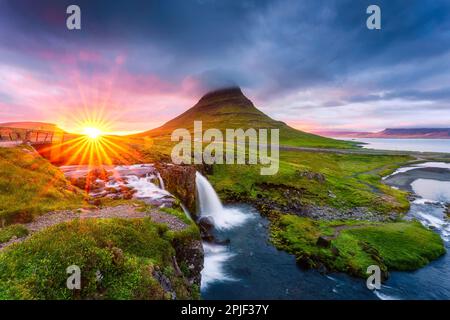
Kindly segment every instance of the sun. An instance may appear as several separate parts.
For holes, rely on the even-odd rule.
[[[93,127],[86,127],[85,129],[84,127],[83,133],[87,136],[92,139],[98,139],[103,133],[101,129]]]

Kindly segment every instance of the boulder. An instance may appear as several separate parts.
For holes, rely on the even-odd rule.
[[[331,240],[330,240],[327,238],[322,236],[318,236],[320,237],[317,240],[316,245],[320,247],[327,248],[329,248],[331,245]]]
[[[164,182],[166,190],[168,191],[182,201],[182,202],[192,214],[196,212],[196,171],[195,167],[186,165],[178,165],[157,163],[155,166],[160,174]],[[194,217],[195,220],[197,217]]]
[[[205,217],[200,217],[197,222],[197,223],[201,230],[210,231],[214,228],[214,221],[212,217],[207,216]]]
[[[199,226],[201,237],[204,241],[211,242],[217,242],[213,233],[214,225],[214,221],[212,217],[200,217],[197,222],[198,227]]]
[[[177,238],[173,240],[173,245],[175,249],[176,253],[176,261],[178,265],[183,265],[188,266],[188,274],[185,275],[190,283],[200,286],[201,282],[201,272],[204,266],[204,253],[202,243],[199,239],[183,239]]]
[[[304,177],[308,179],[309,180],[314,180],[320,183],[326,182],[325,181],[326,179],[324,175],[320,173],[309,171],[303,171],[297,170],[296,173],[299,177]]]
[[[98,179],[107,181],[108,179],[112,174],[112,173],[103,168],[96,168],[92,170],[91,169],[87,175],[91,181],[94,181]]]

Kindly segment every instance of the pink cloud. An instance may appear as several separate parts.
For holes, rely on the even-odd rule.
[[[116,57],[108,70],[101,72],[88,72],[82,73],[78,67],[78,62],[91,61],[98,63],[106,63],[102,57],[94,52],[84,51],[71,55],[56,55],[50,52],[40,52],[40,56],[67,62],[54,64],[53,72],[58,77],[51,78],[46,74],[33,73],[28,70],[8,65],[0,65],[0,87],[16,100],[14,105],[8,104],[9,109],[14,108],[14,113],[28,116],[22,120],[35,120],[53,122],[70,131],[79,131],[84,122],[93,121],[105,123],[110,131],[119,132],[140,131],[147,130],[160,125],[192,105],[196,99],[186,81],[178,85],[167,82],[152,74],[133,74],[122,67],[127,56],[121,55]],[[0,113],[0,122],[8,121],[14,118],[14,122],[20,120],[16,115]]]

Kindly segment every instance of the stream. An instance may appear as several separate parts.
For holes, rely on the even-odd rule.
[[[367,290],[364,280],[351,277],[341,273],[322,274],[315,270],[303,270],[297,267],[294,256],[278,250],[271,245],[268,238],[268,221],[249,205],[226,206],[222,208],[216,203],[216,212],[212,214],[213,218],[218,215],[223,222],[216,232],[216,237],[232,239],[228,246],[205,244],[205,267],[202,273],[202,298],[207,299],[330,299],[338,300],[343,299],[380,299],[384,300],[403,299],[450,299],[450,255],[447,254],[415,272],[392,272],[389,280],[385,282],[380,290],[374,291]],[[431,162],[400,169],[383,180],[394,188],[401,188],[415,193],[417,197],[411,204],[410,210],[404,219],[416,219],[442,236],[447,250],[450,250],[450,225],[444,214],[444,203],[450,202],[450,164]],[[241,219],[236,220],[236,211],[241,213]],[[233,217],[228,221],[228,212],[233,212]],[[219,199],[215,194],[206,198]]]
[[[231,239],[228,245],[219,245],[203,242],[205,257],[201,289],[202,298],[206,300],[223,299],[237,300],[242,299],[330,299],[335,300],[346,299],[450,299],[450,255],[447,254],[423,268],[413,272],[391,272],[391,277],[382,286],[381,290],[373,291],[368,290],[364,280],[351,277],[342,273],[323,274],[315,270],[303,270],[298,267],[293,255],[278,250],[270,244],[269,238],[268,221],[252,206],[242,204],[238,205],[223,206],[214,189],[205,177],[197,173],[196,180],[198,195],[200,216],[213,218],[215,226],[215,236],[219,239]],[[444,214],[444,204],[450,202],[450,164],[433,162],[402,168],[383,179],[388,185],[414,192],[416,197],[411,203],[411,209],[404,219],[415,219],[440,234],[445,243],[447,250],[450,250],[450,225]],[[119,166],[108,168],[113,174],[98,180],[98,188],[90,191],[92,195],[100,197],[116,197],[120,193],[160,206],[170,206],[174,199],[164,188],[164,183],[155,168],[150,164],[139,164],[130,166]],[[81,166],[61,167],[65,175],[73,181],[81,179],[87,174],[89,168]]]

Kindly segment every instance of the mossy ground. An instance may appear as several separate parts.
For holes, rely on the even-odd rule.
[[[24,242],[11,246],[0,254],[0,299],[164,299],[169,298],[152,273],[157,269],[169,279],[179,299],[199,298],[198,286],[189,286],[186,281],[175,273],[172,257],[176,254],[172,242],[179,239],[198,237],[198,231],[194,225],[181,232],[168,231],[167,226],[153,223],[150,219],[134,219],[130,220],[118,219],[89,219],[56,225],[34,235]],[[82,278],[82,290],[69,290],[66,286],[67,275],[66,268],[72,265],[80,266]],[[98,274],[102,275],[102,280],[98,282]]]
[[[272,241],[278,248],[294,254],[301,265],[314,268],[323,265],[329,270],[346,272],[359,277],[367,277],[367,267],[371,265],[379,265],[382,271],[395,270],[405,271],[417,269],[427,264],[445,253],[444,245],[439,235],[425,228],[418,221],[384,223],[380,224],[357,221],[317,221],[293,215],[284,215],[272,225],[271,234]],[[318,245],[318,237],[328,237],[330,244],[325,246]],[[335,228],[343,228],[336,234]]]
[[[181,245],[200,240],[199,230],[194,223],[186,218],[183,212],[173,209],[164,209],[165,213],[174,215],[186,223],[187,227],[180,231],[169,230],[166,225],[153,223],[150,219],[89,219],[59,224],[36,233],[23,242],[9,246],[0,253],[0,299],[166,299],[171,297],[156,279],[154,272],[165,277],[169,280],[178,299],[199,299],[199,287],[188,283],[186,279],[191,271],[183,265],[179,267],[186,273],[180,276],[174,267],[173,258]],[[61,171],[28,147],[20,146],[16,148],[0,148],[0,227],[0,243],[5,243],[15,236],[20,237],[27,235],[28,231],[21,223],[31,222],[37,215],[59,210],[76,210],[94,206],[87,204],[88,197],[85,192],[74,187],[67,181]],[[69,290],[66,286],[67,275],[66,268],[72,265],[80,266],[82,273],[82,290]],[[149,209],[144,203],[132,200],[114,200],[102,199],[97,206],[108,207],[123,204],[135,204],[137,210]],[[97,280],[98,274],[102,275],[102,281]]]
[[[213,174],[207,177],[225,201],[230,196],[255,201],[262,198],[267,198],[284,205],[293,201],[298,201],[303,205],[313,204],[320,206],[328,206],[339,209],[349,209],[357,207],[365,207],[378,213],[405,212],[409,207],[405,192],[393,189],[383,184],[381,178],[412,159],[406,156],[321,153],[319,152],[281,151],[279,172],[275,175],[262,176],[258,165],[214,165]],[[301,195],[299,199],[287,198],[283,197],[282,192],[287,188],[298,190]],[[325,178],[322,182],[311,178],[308,173],[320,174]]]
[[[33,219],[33,216],[51,211],[63,209],[71,209],[78,208],[83,205],[84,195],[68,182],[60,170],[52,165],[46,160],[35,153],[25,146],[21,146],[16,148],[0,148],[0,220],[3,224],[7,224],[15,222],[27,222]]]
[[[15,224],[17,225],[12,225],[1,228],[0,229],[0,244],[8,242],[11,238],[15,237],[19,238],[27,235],[28,234],[28,230],[23,226],[19,224]]]
[[[301,207],[310,206],[326,206],[341,211],[351,210],[357,207],[364,208],[377,215],[396,213],[399,217],[409,209],[409,203],[406,192],[389,187],[382,182],[382,177],[413,160],[410,156],[320,152],[293,150],[280,150],[280,170],[276,175],[266,176],[260,175],[260,165],[213,165],[212,171],[208,178],[224,201],[245,201],[259,205],[267,200],[283,208],[297,201]],[[273,242],[279,248],[295,254],[301,261],[310,267],[319,267],[323,265],[332,270],[345,272],[360,277],[366,277],[367,267],[374,264],[380,265],[383,270],[413,270],[421,267],[443,254],[445,250],[438,235],[415,222],[374,223],[367,221],[316,221],[291,215],[286,212],[269,212],[271,221]],[[317,239],[321,236],[332,236],[337,225],[341,225],[349,228],[340,232],[338,237],[332,241],[332,247],[324,248],[317,245]],[[162,154],[167,153],[170,144],[160,144],[158,151]]]

